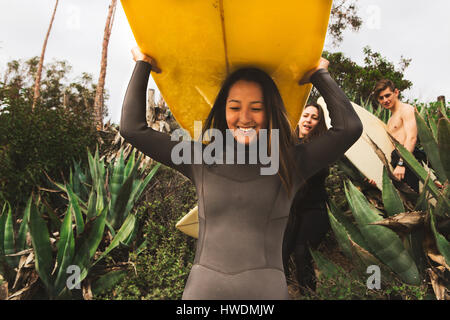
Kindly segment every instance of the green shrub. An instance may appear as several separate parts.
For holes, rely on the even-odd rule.
[[[59,179],[63,176],[67,177],[69,169],[72,165],[72,159],[86,161],[86,148],[95,149],[96,133],[87,114],[76,114],[60,107],[53,109],[37,108],[31,113],[31,105],[20,99],[9,105],[0,111],[0,190],[2,196],[17,208],[22,206],[32,190],[39,186],[52,188],[44,172],[50,176]]]
[[[362,100],[367,101],[371,99],[375,108],[377,108],[379,102],[373,99],[372,92],[377,81],[384,78],[390,79],[394,82],[396,86],[401,92],[408,89],[413,85],[411,81],[405,79],[404,74],[412,59],[401,58],[398,64],[393,63],[379,53],[373,51],[369,46],[363,47],[364,63],[360,65],[348,58],[341,52],[332,52],[324,51],[323,56],[330,61],[329,71],[331,75],[352,101],[358,103]],[[318,91],[314,89],[309,99],[315,101],[318,97]]]
[[[60,180],[62,175],[67,178],[68,171],[72,164],[72,159],[85,161],[86,147],[94,152],[97,139],[91,116],[95,92],[95,86],[92,81],[92,77],[85,73],[74,81],[67,80],[71,70],[70,65],[65,61],[54,61],[44,65],[41,83],[41,97],[38,101],[35,110],[31,110],[33,96],[34,78],[39,60],[37,56],[26,61],[16,60],[8,62],[5,71],[1,76],[0,85],[0,194],[13,205],[15,217],[22,209],[32,190],[38,186],[47,187],[52,187],[44,173],[45,172],[54,179]],[[58,196],[49,195],[46,200],[52,199],[52,207],[58,207]]]

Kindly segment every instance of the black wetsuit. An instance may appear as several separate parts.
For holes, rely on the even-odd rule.
[[[137,61],[124,101],[120,127],[120,133],[127,141],[150,157],[177,170],[193,181],[198,195],[199,234],[195,259],[183,295],[183,299],[285,299],[289,298],[282,262],[282,240],[292,200],[286,191],[278,175],[260,175],[261,164],[225,164],[221,165],[191,164],[184,163],[176,165],[171,161],[171,149],[180,142],[194,147],[200,142],[188,141],[171,141],[170,136],[156,131],[148,127],[146,121],[146,91],[151,65],[142,61]],[[346,96],[325,70],[318,70],[310,79],[323,96],[328,107],[333,127],[325,134],[310,143],[292,146],[293,155],[301,171],[302,179],[293,175],[293,195],[299,188],[301,183],[324,167],[335,161],[358,139],[362,132],[362,125]]]
[[[307,180],[305,184],[297,193],[292,204],[283,242],[283,263],[286,274],[288,273],[288,263],[290,255],[293,255],[296,268],[296,276],[298,283],[301,287],[315,288],[314,272],[312,263],[312,259],[308,247],[316,249],[330,229],[330,225],[328,215],[326,209],[326,203],[328,196],[325,186],[325,181],[329,173],[328,167],[326,167]]]

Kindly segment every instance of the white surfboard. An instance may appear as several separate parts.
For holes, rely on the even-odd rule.
[[[360,138],[345,154],[346,156],[361,173],[370,180],[374,181],[379,189],[382,190],[383,164],[375,152],[368,138],[372,139],[375,143],[384,153],[389,163],[391,160],[391,154],[394,149],[394,147],[388,135],[386,124],[366,109],[352,102],[352,106],[358,115],[363,125],[363,132]],[[324,98],[320,97],[317,102],[323,109],[327,127],[331,128],[331,122]]]

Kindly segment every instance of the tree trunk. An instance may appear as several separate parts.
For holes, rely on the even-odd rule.
[[[40,96],[40,84],[43,65],[46,48],[49,36],[53,23],[59,0],[56,0],[56,1],[53,13],[51,19],[49,27],[45,38],[38,67],[35,81],[34,92],[32,108],[33,111]]]
[[[104,103],[103,99],[104,95],[104,90],[106,73],[107,61],[107,53],[110,36],[112,28],[117,0],[111,0],[111,4],[110,4],[107,18],[104,33],[102,49],[102,54],[100,72],[98,83],[96,90],[96,94],[94,104],[94,109],[96,129],[101,131],[103,128],[103,111]]]

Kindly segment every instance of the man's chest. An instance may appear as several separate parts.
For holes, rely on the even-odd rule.
[[[397,115],[392,115],[387,124],[388,130],[388,132],[392,134],[401,131],[403,128],[403,122],[401,117]]]

